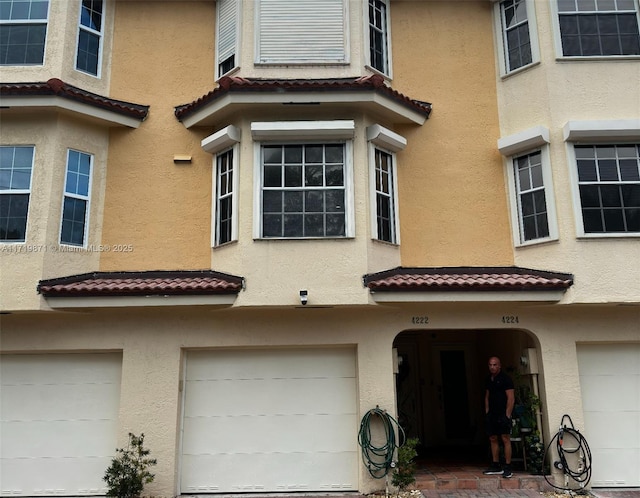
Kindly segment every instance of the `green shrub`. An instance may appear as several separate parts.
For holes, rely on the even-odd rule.
[[[416,481],[415,474],[416,467],[414,459],[417,455],[416,447],[419,443],[418,438],[411,438],[406,440],[404,444],[398,448],[397,455],[397,463],[394,469],[392,479],[392,484],[397,487],[400,491],[404,491],[405,489]]]
[[[152,482],[155,476],[149,472],[148,468],[157,464],[156,459],[147,458],[151,451],[143,448],[144,437],[143,433],[139,437],[129,433],[129,442],[126,449],[121,448],[116,450],[117,455],[112,460],[111,464],[106,471],[103,479],[107,484],[108,487],[107,496],[121,498],[136,498],[140,496],[143,490],[145,484]]]

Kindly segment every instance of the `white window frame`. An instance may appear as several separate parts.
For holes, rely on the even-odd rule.
[[[238,176],[237,172],[238,164],[237,157],[238,147],[234,146],[217,153],[214,159],[215,163],[213,193],[214,200],[212,218],[213,223],[212,232],[213,237],[212,246],[216,247],[228,244],[237,240],[237,214]],[[221,214],[219,207],[222,197],[229,197],[231,201],[230,237],[229,240],[221,241],[221,222],[220,218]],[[225,182],[229,188],[228,193],[221,195],[220,192],[221,182],[220,159],[230,153],[231,155],[230,167],[229,170],[232,177],[231,182]]]
[[[43,58],[42,63],[31,63],[27,62],[16,64],[4,64],[0,63],[0,67],[37,66],[44,66],[46,62],[46,54],[49,26],[49,21],[51,5],[52,0],[48,0],[47,5],[47,13],[45,18],[37,19],[9,19],[0,21],[0,27],[4,26],[19,25],[45,25],[45,37],[43,45]]]
[[[213,156],[211,222],[211,246],[215,248],[226,245],[238,240],[238,203],[239,181],[239,149],[238,145],[241,139],[241,130],[233,125],[229,125],[201,141],[202,149],[214,155]],[[218,217],[218,155],[232,150],[232,164],[233,176],[231,188],[232,204],[231,240],[219,244]]]
[[[2,147],[13,148],[32,148],[32,159],[30,176],[28,189],[14,189],[10,187],[7,189],[0,190],[0,196],[7,195],[21,195],[28,194],[27,209],[25,217],[25,235],[23,240],[16,239],[0,240],[0,244],[24,244],[28,238],[29,222],[29,213],[31,205],[31,195],[36,153],[36,148],[34,144],[18,144],[20,145],[12,144],[3,144]]]
[[[253,236],[255,240],[337,240],[355,237],[354,189],[353,166],[353,140],[355,133],[355,122],[351,120],[336,120],[334,121],[299,121],[277,122],[251,122],[252,137],[254,141],[254,215]],[[345,235],[341,236],[280,238],[276,237],[263,238],[262,233],[262,187],[263,183],[262,150],[262,145],[313,144],[319,144],[340,143],[344,144]]]
[[[288,64],[305,65],[348,64],[350,58],[348,0],[323,0],[324,3],[315,0],[257,0],[255,11],[255,65],[272,64],[279,65]],[[332,26],[329,22],[332,18],[328,9],[333,1],[334,10],[339,7],[341,11],[339,18],[332,19],[337,23]],[[320,32],[322,19],[329,31]],[[299,15],[296,19],[292,8],[294,4]],[[270,44],[264,40],[278,40],[277,44]],[[263,18],[266,18],[273,23],[263,22]],[[324,10],[318,10],[321,3]],[[318,48],[312,52],[311,47]],[[311,37],[305,40],[305,36]]]
[[[239,66],[241,28],[242,24],[241,19],[242,11],[241,6],[243,0],[217,0],[216,5],[216,53],[215,74],[216,80],[223,76],[235,71]],[[235,57],[233,67],[226,71],[221,71],[221,64],[231,56]]]
[[[385,5],[385,24],[384,28],[385,46],[384,62],[385,66],[382,70],[374,67],[371,58],[371,49],[370,38],[373,27],[371,22],[369,10],[369,0],[364,0],[363,5],[364,13],[363,17],[364,21],[364,45],[366,52],[366,67],[370,70],[392,79],[392,49],[391,45],[392,41],[391,31],[390,4],[390,0],[377,0]]]
[[[508,45],[506,39],[507,33],[504,24],[502,9],[503,0],[494,0],[494,24],[497,43],[498,41],[498,55],[501,77],[518,73],[539,63],[540,59],[539,45],[535,4],[535,0],[524,0],[526,9],[530,43],[531,55],[531,62],[514,69],[510,69],[507,55],[508,49]]]
[[[84,8],[83,1],[80,0],[80,8],[78,20],[78,29],[76,41],[76,46],[74,67],[76,71],[92,76],[96,78],[101,78],[105,24],[106,18],[106,7],[108,0],[103,0],[102,4],[101,21],[100,30],[96,30],[82,23],[82,19]],[[96,74],[78,67],[78,58],[80,47],[80,37],[83,32],[85,32],[98,38],[98,49]]]
[[[562,40],[559,21],[560,13],[558,7],[558,0],[551,0],[551,14],[554,33],[554,43],[557,59],[578,60],[601,60],[624,59],[640,59],[640,55],[595,55],[591,56],[571,55],[564,55],[562,45]],[[640,0],[633,0],[635,7],[639,28],[640,30]],[[619,11],[611,11],[615,13]]]
[[[61,246],[66,246],[84,248],[88,246],[91,206],[91,196],[93,179],[94,165],[94,155],[90,153],[71,148],[67,150],[63,191],[61,209],[58,241]],[[83,239],[82,244],[76,244],[66,241],[62,241],[62,234],[64,223],[64,206],[67,198],[81,200],[85,202],[85,220],[83,230]],[[67,191],[67,176],[69,172],[69,164],[70,156],[72,152],[78,153],[89,158],[89,175],[87,191],[87,195]]]
[[[375,241],[400,245],[400,227],[397,173],[397,153],[405,148],[407,144],[406,138],[380,125],[376,124],[366,128],[369,154],[369,174],[371,233],[371,238]],[[376,154],[377,150],[390,156],[392,168],[390,182],[391,193],[390,197],[392,214],[391,241],[383,240],[378,232],[377,187],[377,173]]]
[[[549,149],[549,130],[541,126],[537,126],[512,135],[500,138],[498,142],[498,149],[505,158],[506,173],[507,179],[512,235],[515,247],[524,247],[558,240],[559,234],[555,201],[553,178]],[[514,160],[524,155],[534,153],[539,150],[541,154],[542,178],[544,186],[549,236],[525,241],[522,227],[519,191],[516,184]]]
[[[613,232],[589,233],[585,232],[579,188],[579,180],[574,145],[620,145],[640,143],[640,119],[631,119],[627,120],[568,121],[563,128],[563,132],[566,143],[567,163],[571,185],[571,189],[577,237],[585,239],[614,238],[640,238],[640,233],[636,232],[627,233],[623,232]]]

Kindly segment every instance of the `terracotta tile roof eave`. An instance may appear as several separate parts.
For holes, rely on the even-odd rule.
[[[459,267],[437,268],[410,268],[398,267],[393,269],[363,276],[363,284],[372,292],[523,292],[539,292],[565,290],[573,285],[573,274],[553,272],[516,267]]]
[[[22,83],[0,83],[0,97],[4,96],[23,97],[49,96],[62,98],[126,116],[143,122],[148,117],[149,106],[124,101],[110,98],[99,95],[68,84],[56,78],[52,78],[46,82]]]
[[[218,87],[193,102],[174,107],[174,112],[177,119],[182,121],[205,106],[230,93],[266,93],[283,92],[287,93],[310,92],[326,93],[333,92],[357,92],[368,91],[382,94],[398,103],[422,114],[428,119],[432,109],[432,103],[410,98],[384,84],[382,77],[375,75],[370,77],[327,80],[266,80],[223,77],[220,81]]]
[[[40,281],[36,290],[45,297],[124,297],[171,296],[222,295],[237,294],[244,286],[244,278],[209,270],[195,270],[191,271],[151,271],[129,272],[96,272],[44,280]]]

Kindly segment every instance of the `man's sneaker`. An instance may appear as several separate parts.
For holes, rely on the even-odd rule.
[[[499,475],[503,474],[503,471],[500,465],[500,464],[493,462],[487,470],[483,471],[483,474],[488,475]]]
[[[513,473],[509,465],[505,465],[502,475],[505,478],[511,478],[513,475]]]

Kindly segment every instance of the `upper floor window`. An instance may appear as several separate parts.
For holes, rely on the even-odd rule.
[[[261,192],[262,206],[261,215],[262,221],[261,234],[262,238],[292,238],[343,237],[347,234],[346,223],[346,152],[344,143],[306,143],[302,144],[261,145],[261,159],[262,185]]]
[[[34,156],[34,146],[1,146],[0,151],[0,242],[24,242],[26,238],[27,217],[31,187],[31,180]]]
[[[216,4],[217,28],[216,33],[217,55],[217,76],[220,77],[234,69],[238,64],[237,58],[238,48],[238,32],[241,0],[218,0]]]
[[[376,225],[377,231],[376,238],[383,241],[396,243],[395,200],[395,170],[393,162],[393,156],[389,153],[376,148],[374,152],[375,185],[376,205]]]
[[[68,150],[67,160],[61,229],[60,238],[60,243],[78,246],[84,246],[86,241],[89,209],[92,155],[73,150]]]
[[[574,145],[582,223],[585,234],[640,233],[640,144],[619,144],[615,145]]]
[[[233,149],[230,149],[217,155],[216,160],[215,227],[215,238],[214,245],[220,245],[229,242],[234,238],[234,163],[234,158]]]
[[[506,74],[521,67],[531,64],[534,60],[534,52],[537,48],[530,25],[530,16],[532,16],[534,11],[534,6],[529,4],[529,0],[504,0],[496,6],[499,11],[501,39],[503,52],[502,57]],[[533,23],[533,30],[535,33],[535,23]]]
[[[369,35],[369,51],[370,65],[377,70],[386,75],[390,73],[389,55],[388,16],[388,4],[389,0],[369,0],[368,5]]]
[[[562,46],[562,55],[567,56],[604,56],[627,55],[640,55],[640,37],[638,20],[639,10],[637,0],[558,0],[559,27]]]
[[[101,50],[103,33],[103,17],[104,7],[103,0],[82,0],[79,24],[76,63],[76,69],[95,76],[99,74]]]
[[[522,246],[558,239],[558,230],[555,203],[553,192],[553,178],[549,150],[549,129],[538,126],[498,139],[498,149],[507,159],[507,177],[510,195],[511,219],[514,243]]]
[[[44,55],[48,15],[48,0],[0,0],[0,65],[43,65]]]
[[[404,149],[407,143],[405,138],[375,123],[366,129],[367,139],[370,144],[369,160],[370,166],[370,178],[372,221],[372,239],[399,244],[399,225],[397,187],[396,152]]]
[[[257,47],[256,62],[284,64],[297,63],[335,63],[348,61],[346,46],[346,11],[345,0],[295,0],[259,0],[257,14]]]
[[[542,163],[542,153],[540,150],[513,158],[513,163],[520,235],[520,241],[525,242],[549,237],[549,228],[546,197]]]

